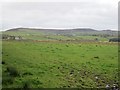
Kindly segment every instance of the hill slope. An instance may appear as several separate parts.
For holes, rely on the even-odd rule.
[[[12,28],[14,29],[10,29],[2,33],[5,34],[15,36],[22,36],[23,39],[39,40],[73,40],[71,41],[76,40],[76,41],[83,40],[96,40],[97,37],[97,40],[102,41],[109,41],[109,39],[114,37],[114,38],[118,37],[118,33],[117,31],[107,30],[102,30],[100,31],[89,28],[83,28],[67,29],[44,29],[28,28]]]
[[[117,31],[107,30],[102,30],[100,31],[89,28],[83,28],[69,29],[42,29],[28,28],[12,28],[14,29],[10,29],[5,32],[19,32],[34,33],[41,33],[49,35],[50,34],[59,35],[57,34],[62,35],[104,35],[113,36],[117,36],[118,34],[118,32]]]

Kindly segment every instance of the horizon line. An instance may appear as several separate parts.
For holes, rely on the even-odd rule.
[[[51,28],[39,27],[15,27],[11,28],[5,29],[2,30],[2,27],[0,31],[5,31],[12,29],[24,28],[35,29],[52,29],[56,30],[54,29],[58,30],[62,30],[67,29],[65,30],[74,29],[92,29],[98,31],[110,30],[111,31],[120,31],[117,29],[98,29],[87,27],[79,27],[67,28]]]
[[[120,31],[117,29],[96,29],[88,27],[81,27],[69,28],[50,28],[38,27],[14,27],[12,28],[5,29],[3,30],[1,29],[0,31],[6,31],[12,29],[24,28],[35,29],[53,29],[60,30],[64,30],[67,29],[65,30],[74,29],[92,29],[98,31],[110,30],[113,31]]]

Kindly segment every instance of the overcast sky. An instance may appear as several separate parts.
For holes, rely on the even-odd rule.
[[[12,28],[21,27],[28,27],[45,28],[91,28],[99,30],[108,29],[112,29],[117,30],[118,26],[118,0],[79,0],[79,2],[38,2],[6,2],[2,3],[2,29],[4,30]]]

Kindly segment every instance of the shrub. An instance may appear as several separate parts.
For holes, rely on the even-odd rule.
[[[108,40],[110,41],[108,42],[120,42],[120,38],[112,38]]]

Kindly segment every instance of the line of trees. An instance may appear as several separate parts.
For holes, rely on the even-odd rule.
[[[108,40],[110,41],[108,42],[120,42],[120,38],[112,38]]]

